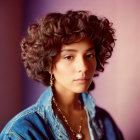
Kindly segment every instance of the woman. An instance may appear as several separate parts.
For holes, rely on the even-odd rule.
[[[94,101],[89,92],[94,89],[93,77],[98,75],[98,72],[104,72],[104,65],[111,56],[115,44],[114,31],[111,23],[105,18],[100,18],[85,11],[69,11],[65,14],[59,13],[51,13],[47,15],[37,23],[32,25],[28,29],[28,35],[21,41],[22,55],[22,59],[28,75],[32,79],[40,82],[49,87],[41,96],[35,105],[21,112],[8,123],[2,132],[0,138],[5,140],[12,139],[18,139],[22,140],[24,139],[31,140],[35,139],[40,140],[46,139],[49,140],[58,139],[66,140],[70,139],[74,140],[78,139],[87,140],[95,140],[99,139],[106,140],[122,140],[123,138],[120,131],[108,113],[104,110],[96,106]]]

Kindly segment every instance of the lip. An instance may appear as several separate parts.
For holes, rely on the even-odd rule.
[[[84,83],[88,81],[90,79],[88,78],[77,78],[79,79],[75,79],[74,81],[80,83]]]

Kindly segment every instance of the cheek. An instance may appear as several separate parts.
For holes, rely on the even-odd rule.
[[[57,64],[54,69],[53,72],[53,74],[57,77],[65,77],[69,75],[70,75],[71,71],[70,67],[68,66],[63,65],[59,64]]]
[[[94,68],[94,72],[96,69],[97,65],[97,61],[95,59]]]
[[[96,69],[97,64],[95,60],[94,62],[90,63],[89,66],[89,70],[94,73]]]

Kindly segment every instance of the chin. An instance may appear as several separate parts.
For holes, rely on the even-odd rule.
[[[89,91],[88,90],[88,88],[80,87],[79,87],[75,89],[74,90],[75,93],[81,93]]]

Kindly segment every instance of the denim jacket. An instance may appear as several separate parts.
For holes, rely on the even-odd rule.
[[[38,100],[37,103],[28,108],[17,115],[11,120],[8,123],[3,130],[0,135],[0,140],[68,140],[70,139],[68,134],[67,134],[66,130],[62,124],[60,119],[59,119],[56,114],[55,116],[52,107],[52,98],[53,94],[51,88],[50,86],[41,96]],[[87,116],[88,120],[88,126],[90,134],[91,140],[123,140],[123,137],[120,131],[111,117],[106,111],[96,106],[94,101],[91,95],[87,93],[80,93],[79,98],[83,103],[85,106]]]

